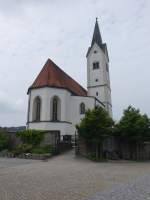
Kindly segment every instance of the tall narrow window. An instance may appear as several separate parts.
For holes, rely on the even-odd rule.
[[[109,71],[109,67],[107,63],[106,64],[106,70]]]
[[[80,114],[85,114],[85,105],[86,104],[82,103],[80,105]]]
[[[36,97],[34,101],[33,110],[33,121],[40,121],[41,109],[41,101],[40,97]]]
[[[53,121],[61,121],[61,101],[59,97],[57,96],[55,96],[51,98],[50,105],[50,120]]]
[[[53,121],[57,121],[58,119],[58,99],[55,97],[54,96],[53,103],[53,116],[52,117]]]

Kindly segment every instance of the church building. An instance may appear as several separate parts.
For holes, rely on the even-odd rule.
[[[27,93],[29,98],[28,103],[28,107],[27,128],[32,129],[44,130],[54,132],[59,132],[61,136],[68,135],[75,135],[75,125],[80,122],[81,118],[83,118],[86,110],[95,108],[96,106],[100,106],[107,110],[110,116],[112,116],[111,93],[109,73],[109,58],[106,43],[103,43],[97,19],[96,21],[91,45],[88,49],[86,57],[87,59],[87,89],[85,89],[77,82],[59,67],[50,59],[47,60],[44,66],[39,74],[33,83],[29,88]]]

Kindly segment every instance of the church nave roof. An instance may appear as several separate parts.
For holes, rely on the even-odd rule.
[[[29,88],[28,91],[35,88],[49,87],[53,87],[66,89],[73,93],[74,94],[80,96],[87,96],[87,91],[78,83],[67,74],[55,64],[52,60],[48,59],[41,71],[33,83]]]

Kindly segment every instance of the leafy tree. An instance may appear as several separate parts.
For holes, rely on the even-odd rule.
[[[1,151],[8,148],[9,144],[9,138],[7,133],[1,132],[0,133],[0,151]]]
[[[116,126],[117,133],[122,137],[129,139],[127,140],[136,141],[145,141],[150,140],[150,120],[146,114],[143,115],[141,114],[139,109],[135,109],[134,107],[130,106],[124,111],[124,112],[122,117],[120,121]]]
[[[112,128],[113,124],[114,123],[112,119],[104,109],[100,107],[96,107],[95,109],[86,111],[85,116],[78,125],[76,125],[79,135],[80,136],[86,140],[88,142],[94,143],[96,146],[96,153],[97,157],[99,156],[98,153],[98,149],[100,145],[104,140],[105,139],[110,136],[112,132]]]

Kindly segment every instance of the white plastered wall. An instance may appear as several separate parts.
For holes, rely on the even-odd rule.
[[[45,87],[45,88],[32,89],[30,92],[30,104],[29,119],[29,123],[30,121],[28,128],[32,129],[47,130],[60,130],[62,135],[66,134],[70,134],[72,133],[74,128],[71,123],[71,122],[66,120],[67,118],[67,99],[69,95],[70,97],[70,92],[64,89],[52,88]],[[62,122],[51,122],[51,103],[50,103],[52,99],[55,95],[56,96],[60,99],[61,104],[60,121]],[[33,122],[33,116],[32,118],[33,108],[33,103],[34,99],[39,95],[42,101],[41,104],[41,122]]]
[[[109,112],[110,116],[112,116],[111,105],[111,93],[110,86],[109,71],[106,70],[106,63],[109,67],[109,62],[107,57],[99,46],[95,43],[91,49],[87,57],[87,79],[88,95],[90,96],[94,96],[100,101],[104,103],[105,105],[106,110]],[[93,63],[95,62],[99,62],[99,69],[97,69],[93,70]],[[96,53],[93,52],[97,51],[96,52]],[[95,80],[98,79],[98,81]],[[97,94],[98,92],[98,96]],[[109,103],[109,107],[108,105]]]
[[[44,87],[46,88],[33,89],[30,91],[30,95],[29,123],[28,128],[32,129],[45,130],[59,130],[61,131],[61,135],[69,134],[74,134],[75,132],[75,125],[80,122],[80,119],[85,115],[81,115],[79,110],[81,102],[82,103],[84,103],[86,109],[90,109],[94,108],[95,104],[95,98],[93,97],[74,96],[68,91],[64,89],[52,88]],[[52,122],[51,119],[51,108],[50,104],[51,100],[54,96],[56,96],[60,99],[61,105],[61,112],[60,122]],[[38,95],[41,99],[41,122],[33,122],[33,104],[34,100]]]
[[[68,113],[69,117],[74,125],[75,125],[80,122],[81,118],[85,117],[83,116],[85,115],[80,114],[80,104],[83,103],[85,104],[85,108],[86,110],[89,109],[93,109],[95,105],[95,98],[90,97],[74,96],[69,96],[71,97],[70,106],[70,111]]]

